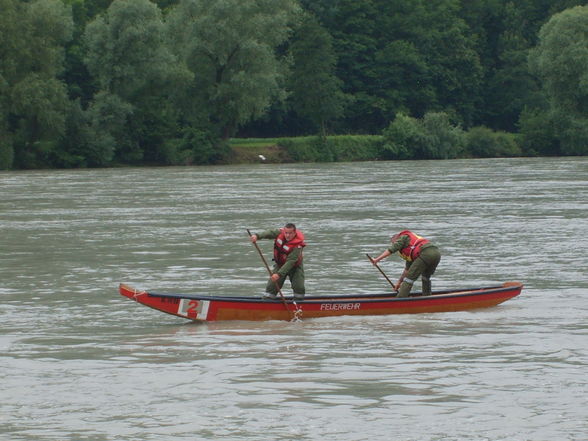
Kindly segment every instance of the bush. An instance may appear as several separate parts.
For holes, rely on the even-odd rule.
[[[285,138],[280,141],[280,145],[286,148],[290,157],[297,162],[330,162],[334,161],[334,154],[329,149],[328,143],[318,136],[308,137]]]
[[[561,144],[562,153],[567,156],[581,156],[588,155],[588,118],[575,117],[569,116],[565,122],[566,123],[560,125],[561,129],[558,137]]]
[[[539,155],[548,156],[561,154],[560,145],[556,135],[553,122],[547,111],[525,109],[521,114],[519,121],[519,129],[522,136],[521,144],[523,151],[527,154],[532,156]]]
[[[228,144],[222,142],[212,134],[210,130],[190,127],[183,129],[183,137],[165,142],[165,157],[168,164],[180,165],[181,164],[191,164],[204,165],[220,163],[224,161],[229,157],[231,152]]]
[[[378,158],[382,149],[383,141],[383,136],[363,135],[346,135],[344,136],[333,136],[327,138],[329,149],[335,156],[335,161],[357,161],[374,160]]]
[[[445,113],[427,113],[424,117],[422,123],[424,130],[426,143],[421,148],[417,158],[436,159],[451,159],[460,157],[463,153],[465,143],[463,130],[459,127],[451,124],[449,116]]]
[[[321,137],[306,137],[284,138],[279,141],[280,145],[286,148],[291,159],[298,162],[319,162],[352,161],[374,160],[378,159],[381,153],[383,140],[382,136],[364,135],[341,135],[323,138]]]
[[[522,152],[516,141],[515,135],[502,132],[495,132],[488,128],[484,127],[473,127],[466,135],[466,149],[470,156],[481,158],[521,156]]]
[[[421,121],[403,114],[398,114],[392,123],[383,131],[384,143],[382,154],[382,159],[446,159],[459,157],[463,151],[464,140],[462,128],[452,125],[447,114],[443,113],[427,113]]]
[[[425,135],[424,130],[419,120],[400,113],[396,117],[392,122],[383,132],[383,144],[381,154],[382,159],[391,160],[414,159],[414,149],[425,145]]]
[[[576,116],[572,116],[565,113],[537,109],[531,110],[525,109],[521,115],[519,123],[523,149],[531,154],[550,156],[577,156],[588,155],[588,119]]]

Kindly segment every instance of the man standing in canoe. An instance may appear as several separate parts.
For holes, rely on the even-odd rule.
[[[439,249],[428,240],[408,230],[405,230],[398,233],[391,238],[391,246],[380,255],[371,261],[375,265],[381,260],[396,252],[406,261],[405,268],[397,283],[394,287],[398,292],[398,297],[408,297],[416,279],[421,276],[423,295],[431,295],[431,282],[430,278],[434,273],[440,261],[441,257]]]
[[[305,282],[303,262],[303,249],[306,245],[302,231],[296,229],[296,226],[292,223],[287,223],[283,228],[265,231],[258,234],[252,234],[250,237],[251,242],[256,243],[258,239],[274,239],[274,264],[270,278],[265,289],[266,293],[265,297],[276,299],[279,287],[281,289],[287,276],[289,278],[294,292],[294,298],[297,300],[303,300],[305,293]]]

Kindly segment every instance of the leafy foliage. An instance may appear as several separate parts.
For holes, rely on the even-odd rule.
[[[35,168],[46,167],[49,162],[48,158],[52,150],[56,149],[56,140],[65,130],[66,111],[68,101],[65,84],[57,77],[63,69],[64,45],[70,38],[73,26],[70,11],[58,0],[38,0],[28,3],[12,0],[0,0],[0,58],[2,62],[0,66],[0,115],[3,121],[0,125],[0,139],[7,143],[2,149],[2,167]]]
[[[219,145],[216,138],[212,136],[210,130],[194,128],[185,128],[181,138],[172,140],[166,144],[166,154],[165,163],[172,165],[203,165],[220,163],[226,160],[230,155],[230,150],[227,143],[223,143]]]
[[[383,131],[384,140],[383,153],[383,159],[413,159],[412,149],[416,146],[424,146],[426,142],[425,134],[421,124],[417,119],[401,113],[399,113],[389,127]]]
[[[296,30],[295,35],[291,48],[293,59],[293,66],[290,84],[292,92],[292,105],[295,112],[302,117],[305,117],[312,121],[323,137],[326,136],[328,122],[339,118],[343,113],[345,97],[341,90],[342,83],[334,74],[336,60],[332,46],[332,39],[329,33],[310,15]]]
[[[400,113],[397,117],[383,133],[384,139],[383,153],[386,159],[446,159],[455,158],[463,154],[464,136],[462,129],[458,126],[451,124],[448,115],[444,113],[427,113],[421,121]]]
[[[547,97],[552,121],[557,129],[562,153],[570,155],[583,155],[588,154],[588,17],[588,6],[578,6],[554,15],[541,29],[539,33],[539,43],[530,55],[530,66],[540,79]]]
[[[87,113],[89,121],[89,130],[90,136],[87,140],[84,155],[87,159],[89,166],[103,166],[111,164],[118,149],[125,152],[119,155],[126,159],[139,159],[129,154],[133,149],[132,142],[126,129],[128,119],[132,116],[133,107],[117,95],[106,92],[99,92],[95,97]]]
[[[220,0],[213,2],[206,0],[181,0],[179,4],[171,10],[167,23],[168,33],[175,53],[194,75],[189,91],[191,100],[197,105],[191,109],[193,114],[205,105],[208,109],[208,118],[217,128],[220,135],[225,139],[234,134],[238,127],[249,121],[262,115],[273,101],[285,98],[283,87],[288,58],[278,56],[276,48],[289,37],[294,19],[299,10],[296,2],[292,0]],[[183,108],[190,109],[189,102]]]
[[[468,153],[474,157],[482,158],[499,157],[512,157],[521,155],[521,150],[513,135],[503,132],[497,132],[485,127],[476,127],[469,130],[466,135],[466,149]]]
[[[285,140],[292,158],[321,161],[367,159],[431,159],[467,156],[558,155],[583,155],[588,153],[588,19],[584,0],[437,0],[213,0],[0,0],[0,169],[54,167],[91,167],[121,164],[195,164],[222,163],[231,159],[225,139],[238,134],[256,137],[302,135],[302,141]],[[330,136],[326,133],[384,134],[380,139]]]

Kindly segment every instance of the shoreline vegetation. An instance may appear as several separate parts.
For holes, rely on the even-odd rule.
[[[335,135],[326,137],[314,136],[267,138],[233,138],[228,141],[230,152],[226,159],[219,162],[233,164],[264,163],[328,162],[366,161],[383,159],[381,155],[383,144],[383,137],[379,135]]]
[[[448,125],[445,129],[431,133],[403,134],[401,130],[391,130],[383,135],[345,135],[263,138],[232,138],[228,140],[227,154],[218,160],[218,164],[277,163],[312,162],[345,162],[358,161],[452,159],[539,156],[538,152],[526,149],[518,143],[521,139],[520,135],[494,131],[481,127],[465,132]]]
[[[581,0],[534,2],[446,0],[374,0],[370,2],[319,0],[0,0],[0,59],[0,170],[63,169],[139,166],[209,165],[261,161],[270,162],[325,162],[551,156],[583,156],[588,154],[588,50],[588,6]]]

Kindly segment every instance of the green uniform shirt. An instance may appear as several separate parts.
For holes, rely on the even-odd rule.
[[[410,244],[410,237],[407,235],[401,235],[397,240],[392,243],[388,250],[392,254],[398,252],[404,248],[408,247]],[[429,247],[436,246],[429,242],[421,246],[421,251]],[[411,266],[412,262],[406,261],[405,269],[407,269]]]

